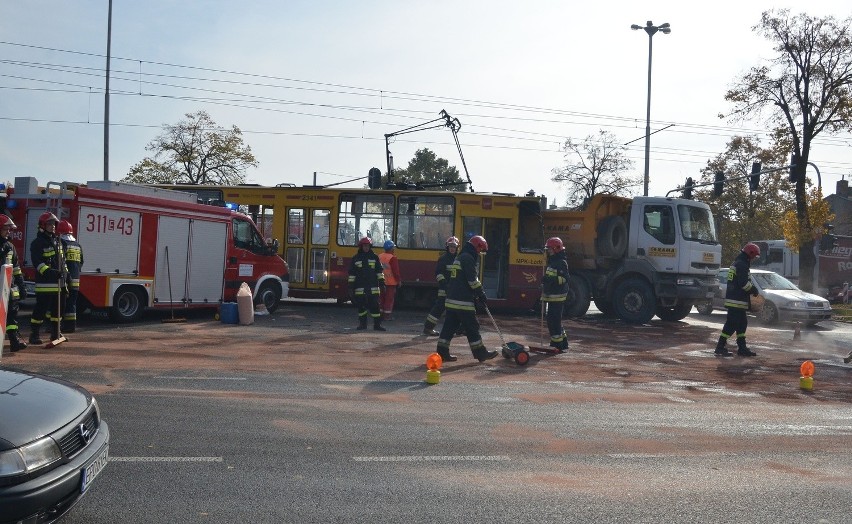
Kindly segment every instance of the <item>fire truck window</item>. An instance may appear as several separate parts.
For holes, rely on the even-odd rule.
[[[384,240],[394,238],[393,224],[394,200],[393,195],[381,195],[357,193],[342,193],[340,197],[338,219],[337,244],[343,246],[356,246],[360,238],[367,236],[373,239],[374,243],[381,244]]]
[[[439,250],[445,247],[446,238],[452,235],[455,213],[455,197],[409,195],[399,197],[398,215],[398,233],[395,241],[397,246],[401,248]]]
[[[259,234],[249,221],[245,220],[233,219],[233,225],[234,239],[235,247],[249,250],[256,253],[260,253],[264,254],[268,252],[265,241]]]

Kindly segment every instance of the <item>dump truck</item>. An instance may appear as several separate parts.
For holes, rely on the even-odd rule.
[[[560,237],[565,245],[570,272],[568,297],[565,308],[565,317],[580,317],[586,314],[592,302],[603,314],[616,316],[629,323],[646,323],[656,316],[665,321],[679,321],[689,314],[695,302],[712,297],[717,286],[716,275],[721,263],[721,249],[710,208],[704,203],[691,200],[665,197],[640,197],[628,198],[598,193],[581,210],[549,209],[544,211],[542,218],[545,237]]]

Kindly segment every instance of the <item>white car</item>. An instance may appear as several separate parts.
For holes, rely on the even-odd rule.
[[[757,288],[764,302],[762,308],[754,312],[760,321],[767,324],[772,324],[782,321],[801,321],[808,325],[813,325],[820,321],[832,319],[832,310],[828,301],[824,298],[801,290],[791,282],[777,273],[771,271],[752,269],[750,273],[752,282]],[[712,301],[708,301],[696,303],[696,308],[700,314],[707,315],[711,314],[714,309],[724,309],[724,303],[727,286],[727,280],[728,268],[719,269],[717,276],[719,287]]]

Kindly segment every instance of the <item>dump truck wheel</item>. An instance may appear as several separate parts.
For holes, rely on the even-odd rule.
[[[662,321],[679,321],[688,316],[691,311],[693,306],[693,302],[688,302],[682,303],[674,307],[657,307],[656,314]]]
[[[616,312],[620,318],[626,322],[636,324],[644,324],[650,321],[653,317],[656,311],[656,302],[653,290],[648,282],[639,278],[628,278],[622,282],[617,286],[614,294],[615,298],[614,304]]]
[[[600,254],[605,257],[621,258],[624,254],[627,248],[627,228],[624,220],[621,216],[615,215],[604,218],[600,223],[597,229],[597,247]]]
[[[568,285],[568,294],[563,313],[563,317],[568,318],[574,318],[581,317],[586,314],[590,306],[591,299],[588,285],[585,280],[579,277],[569,278]]]

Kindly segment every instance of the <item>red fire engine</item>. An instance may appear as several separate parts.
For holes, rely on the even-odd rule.
[[[38,216],[48,210],[71,223],[84,254],[80,286],[81,307],[106,308],[114,321],[127,322],[137,320],[146,307],[165,309],[178,308],[216,307],[222,302],[234,302],[241,283],[245,282],[252,288],[256,302],[273,311],[288,291],[288,273],[286,263],[276,254],[277,246],[269,247],[250,218],[229,209],[197,203],[195,197],[184,193],[115,182],[89,182],[86,186],[67,183],[50,183],[42,189],[32,177],[18,177],[12,190],[8,192],[6,207],[18,227],[12,240],[19,254],[26,279],[31,281],[33,274],[29,246],[37,233]]]

